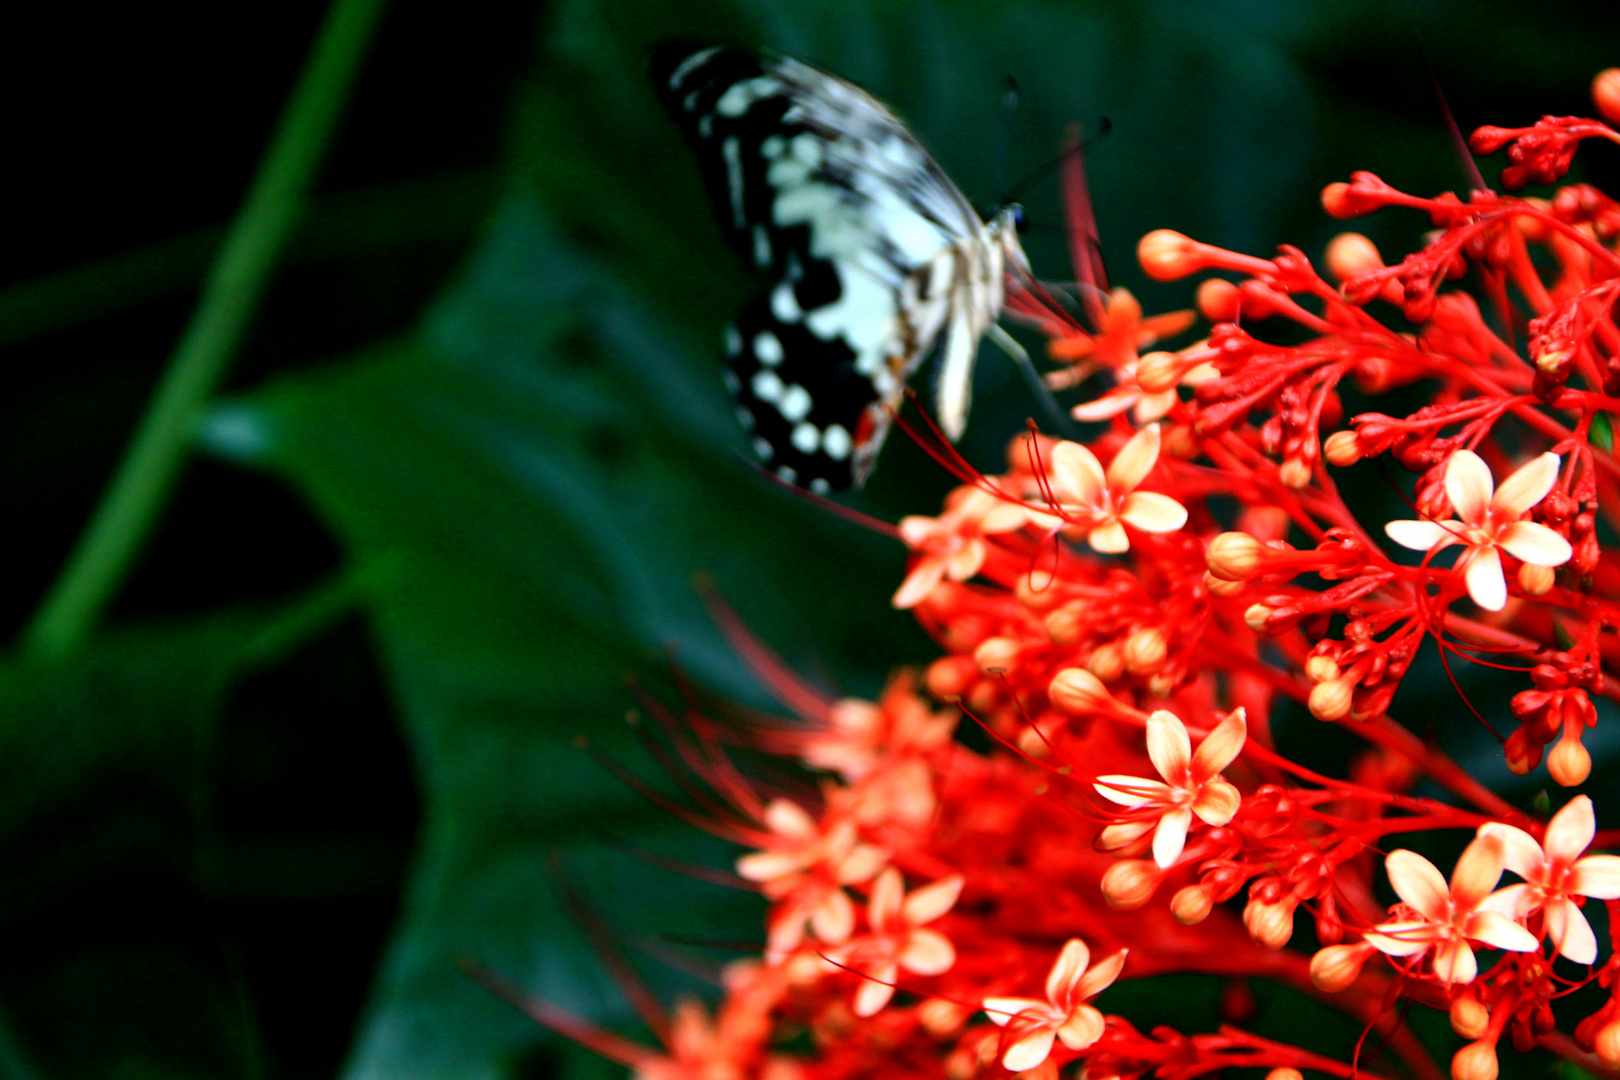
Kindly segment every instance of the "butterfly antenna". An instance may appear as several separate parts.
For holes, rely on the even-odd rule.
[[[1004,79],[993,148],[993,177],[996,191],[1005,188],[1011,138],[1011,131],[1014,114],[1019,104],[1019,85],[1013,77],[1008,76]]]

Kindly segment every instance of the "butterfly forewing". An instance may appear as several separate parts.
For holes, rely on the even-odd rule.
[[[904,391],[906,379],[948,322],[961,319],[968,335],[955,334],[943,369],[958,385],[941,385],[940,401],[965,416],[967,381],[978,339],[1001,306],[1002,245],[906,128],[880,103],[849,83],[796,61],[725,47],[695,48],[671,45],[655,53],[651,72],[660,95],[693,144],[719,219],[732,244],[772,282],[767,292],[743,311],[727,339],[733,391],[762,458],[780,477],[816,490],[836,489],[863,480]],[[993,262],[994,290],[970,290],[965,270]]]

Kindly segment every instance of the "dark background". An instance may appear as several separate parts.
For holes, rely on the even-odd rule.
[[[1457,187],[1460,173],[1428,82],[1431,65],[1463,129],[1589,111],[1588,80],[1620,59],[1620,17],[1611,3],[883,3],[395,3],[387,11],[311,202],[172,500],[98,637],[66,664],[0,666],[0,1077],[505,1077],[593,1071],[455,971],[466,955],[578,1010],[624,1026],[625,1012],[560,903],[552,854],[617,935],[632,944],[758,918],[746,901],[635,862],[604,837],[717,864],[730,855],[645,807],[571,745],[582,731],[649,774],[624,732],[628,674],[661,688],[672,663],[721,695],[763,702],[702,610],[689,576],[704,569],[758,634],[828,688],[870,694],[893,663],[927,660],[929,643],[886,603],[904,561],[899,548],[765,486],[744,467],[715,369],[719,328],[751,287],[712,227],[690,161],[638,74],[644,47],[667,36],[767,44],[834,69],[896,105],[973,199],[988,206],[1050,157],[1067,123],[1112,125],[1087,158],[1109,271],[1155,311],[1188,304],[1191,287],[1146,284],[1130,257],[1139,235],[1161,225],[1258,254],[1290,241],[1315,256],[1338,227],[1316,205],[1319,188],[1362,167],[1419,194]],[[34,6],[10,12],[0,80],[8,155],[0,177],[0,333],[10,385],[0,401],[1,532],[10,551],[0,605],[19,634],[86,521],[174,345],[325,9],[299,3]],[[887,519],[935,508],[947,478],[899,438],[856,506]],[[967,454],[988,468],[1030,407],[1001,361],[986,356]],[[1041,176],[1024,193],[1036,272],[1067,277],[1055,180]],[[1134,1006],[1189,1028],[1213,1022],[1212,992],[1183,987]],[[1437,736],[1467,750],[1471,726],[1439,688],[1417,686],[1411,715],[1459,712]],[[1389,214],[1360,225],[1391,254],[1407,250],[1428,223]],[[1602,146],[1577,167],[1601,182],[1616,166]],[[1322,1027],[1322,1049],[1344,1054],[1355,1032]],[[695,984],[645,961],[663,989]],[[1014,113],[999,107],[1007,76],[1022,88]],[[1262,999],[1278,1025],[1294,1006]]]

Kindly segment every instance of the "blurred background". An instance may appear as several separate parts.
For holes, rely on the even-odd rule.
[[[1159,226],[1260,255],[1287,241],[1316,256],[1336,229],[1316,204],[1320,187],[1362,167],[1419,194],[1458,187],[1460,170],[1430,86],[1430,65],[1463,129],[1587,111],[1589,78],[1620,60],[1620,14],[1611,2],[1540,4],[1474,0],[884,2],[394,0],[350,36],[364,48],[352,90],[328,95],[337,123],[299,214],[199,420],[150,531],[124,530],[131,558],[66,634],[41,636],[39,616],[162,377],[323,23],[326,3],[31,5],[7,13],[0,330],[10,382],[0,402],[1,531],[12,553],[0,597],[15,646],[0,668],[0,1078],[157,1077],[532,1078],[616,1073],[557,1043],[457,971],[465,957],[609,1025],[634,1026],[558,889],[567,880],[665,995],[701,982],[650,956],[676,940],[735,939],[759,907],[626,854],[627,846],[718,866],[733,853],[644,804],[575,745],[580,734],[644,775],[658,775],[626,729],[631,677],[667,697],[674,672],[730,700],[769,704],[712,626],[691,579],[703,570],[755,633],[830,692],[872,694],[892,665],[930,659],[930,643],[886,602],[904,567],[900,547],[769,486],[748,470],[718,375],[720,327],[754,287],[714,228],[691,161],[640,74],[645,48],[666,36],[765,45],[828,67],[894,105],[973,200],[989,208],[1017,187],[1032,224],[1025,243],[1040,277],[1069,278],[1055,177],[1042,171],[1069,123],[1110,127],[1086,158],[1108,270],[1152,311],[1189,306],[1192,286],[1147,284],[1131,260],[1136,238]],[[948,478],[898,434],[856,507],[882,518],[935,511]],[[989,470],[1033,406],[1004,360],[986,349],[966,454]],[[1195,1028],[1216,1022],[1214,989],[1190,982],[1137,995],[1136,1015]],[[1409,250],[1428,222],[1387,214],[1360,224],[1390,254]],[[1619,162],[1609,146],[1583,149],[1576,176],[1613,182]],[[1346,1054],[1355,1029],[1326,1026],[1322,1048]],[[1260,991],[1261,1025],[1295,1015]]]

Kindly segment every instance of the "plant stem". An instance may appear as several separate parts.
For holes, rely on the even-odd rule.
[[[204,286],[202,296],[133,439],[87,529],[23,635],[28,655],[51,661],[74,653],[90,634],[146,538],[176,478],[202,410],[220,382],[252,316],[292,228],[337,123],[385,0],[333,0],[247,197],[226,238]]]

